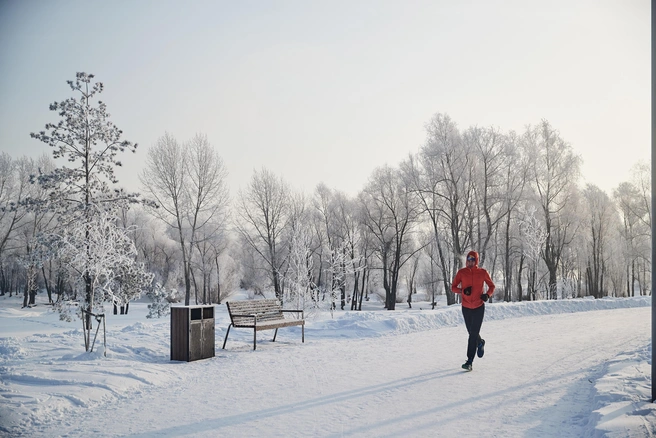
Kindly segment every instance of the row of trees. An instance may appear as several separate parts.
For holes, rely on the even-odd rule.
[[[220,302],[239,286],[261,294],[270,291],[285,302],[306,308],[358,309],[371,293],[380,294],[388,310],[405,300],[410,304],[418,288],[431,295],[445,294],[449,305],[456,302],[449,285],[468,249],[479,250],[481,264],[490,271],[497,285],[497,298],[508,301],[588,296],[621,296],[649,293],[651,215],[648,166],[636,165],[633,179],[618,186],[611,196],[594,186],[579,187],[580,159],[546,120],[519,133],[476,127],[460,130],[447,114],[437,114],[427,123],[425,144],[399,164],[376,169],[356,197],[319,185],[310,194],[293,192],[283,179],[266,169],[255,171],[247,187],[230,200],[223,161],[204,134],[183,143],[167,132],[150,147],[141,177],[143,197],[118,189],[113,169],[120,164],[117,154],[136,149],[110,121],[104,104],[94,100],[103,89],[100,83],[92,84],[93,75],[79,73],[69,84],[77,97],[50,106],[62,120],[31,136],[52,146],[54,158],[67,158],[75,167],[58,167],[47,155],[36,160],[0,155],[0,294],[22,290],[27,306],[39,288],[45,288],[52,302],[80,301],[89,331],[92,318],[107,301],[123,307],[140,292],[150,293],[157,301]]]
[[[310,199],[290,192],[285,183],[266,170],[256,172],[248,189],[239,195],[238,228],[241,238],[256,255],[245,258],[256,262],[254,269],[265,266],[277,296],[283,297],[284,280],[304,285],[309,292],[341,290],[341,307],[350,294],[353,309],[373,278],[373,287],[383,288],[386,308],[394,310],[401,287],[409,304],[418,285],[434,294],[445,292],[448,304],[456,303],[449,285],[469,248],[479,250],[482,263],[499,283],[498,298],[508,301],[590,296],[623,296],[650,293],[650,217],[649,167],[636,164],[632,181],[620,184],[611,197],[594,185],[579,186],[581,160],[546,120],[520,133],[503,133],[496,129],[473,127],[461,131],[446,114],[436,114],[427,125],[427,139],[422,148],[395,167],[387,166],[375,170],[361,193],[352,198],[319,184]],[[289,255],[306,254],[305,281],[299,281],[296,268],[287,273]],[[339,269],[333,263],[341,255]]]

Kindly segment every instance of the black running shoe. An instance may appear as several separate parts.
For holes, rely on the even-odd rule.
[[[479,358],[483,357],[484,353],[485,340],[481,339],[478,344],[477,349],[477,355]]]
[[[462,365],[462,368],[468,371],[472,371],[472,363],[468,361]]]

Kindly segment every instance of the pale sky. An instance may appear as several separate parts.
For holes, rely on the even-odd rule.
[[[583,178],[609,192],[630,177],[630,168],[640,160],[650,160],[650,49],[650,2],[646,0],[576,0],[532,1],[374,0],[148,1],[0,0],[0,151],[35,157],[52,149],[28,135],[44,128],[45,123],[60,121],[56,113],[48,110],[49,104],[73,95],[67,84],[79,70],[94,74],[106,87],[100,98],[107,103],[113,121],[124,133],[124,138],[139,144],[138,153],[124,155],[125,169],[118,174],[122,185],[138,191],[138,175],[148,148],[167,131],[183,142],[197,133],[205,133],[226,163],[232,195],[248,183],[254,169],[267,168],[288,181],[293,188],[311,193],[319,182],[353,195],[363,188],[374,168],[386,164],[396,166],[425,142],[425,125],[436,112],[448,113],[462,130],[475,125],[522,132],[525,126],[546,119],[583,158]]]

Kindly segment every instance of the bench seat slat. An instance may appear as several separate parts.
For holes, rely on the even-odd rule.
[[[258,330],[280,327],[284,327],[298,325],[303,325],[305,321],[304,320],[282,319],[277,319],[279,320],[259,321],[257,322],[257,326]],[[251,322],[241,324],[233,324],[233,326],[240,328],[253,328],[256,326]]]

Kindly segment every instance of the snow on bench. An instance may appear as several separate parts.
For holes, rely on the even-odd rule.
[[[228,328],[222,349],[224,350],[231,327],[240,328],[252,328],[254,333],[254,351],[256,348],[257,331],[275,329],[274,337],[272,343],[276,339],[278,328],[300,325],[302,326],[302,342],[304,342],[304,325],[305,323],[303,310],[290,310],[282,309],[280,302],[276,299],[264,299],[260,300],[246,300],[242,301],[226,302],[227,309],[231,319],[231,323]],[[296,318],[285,318],[284,313],[296,313]]]

